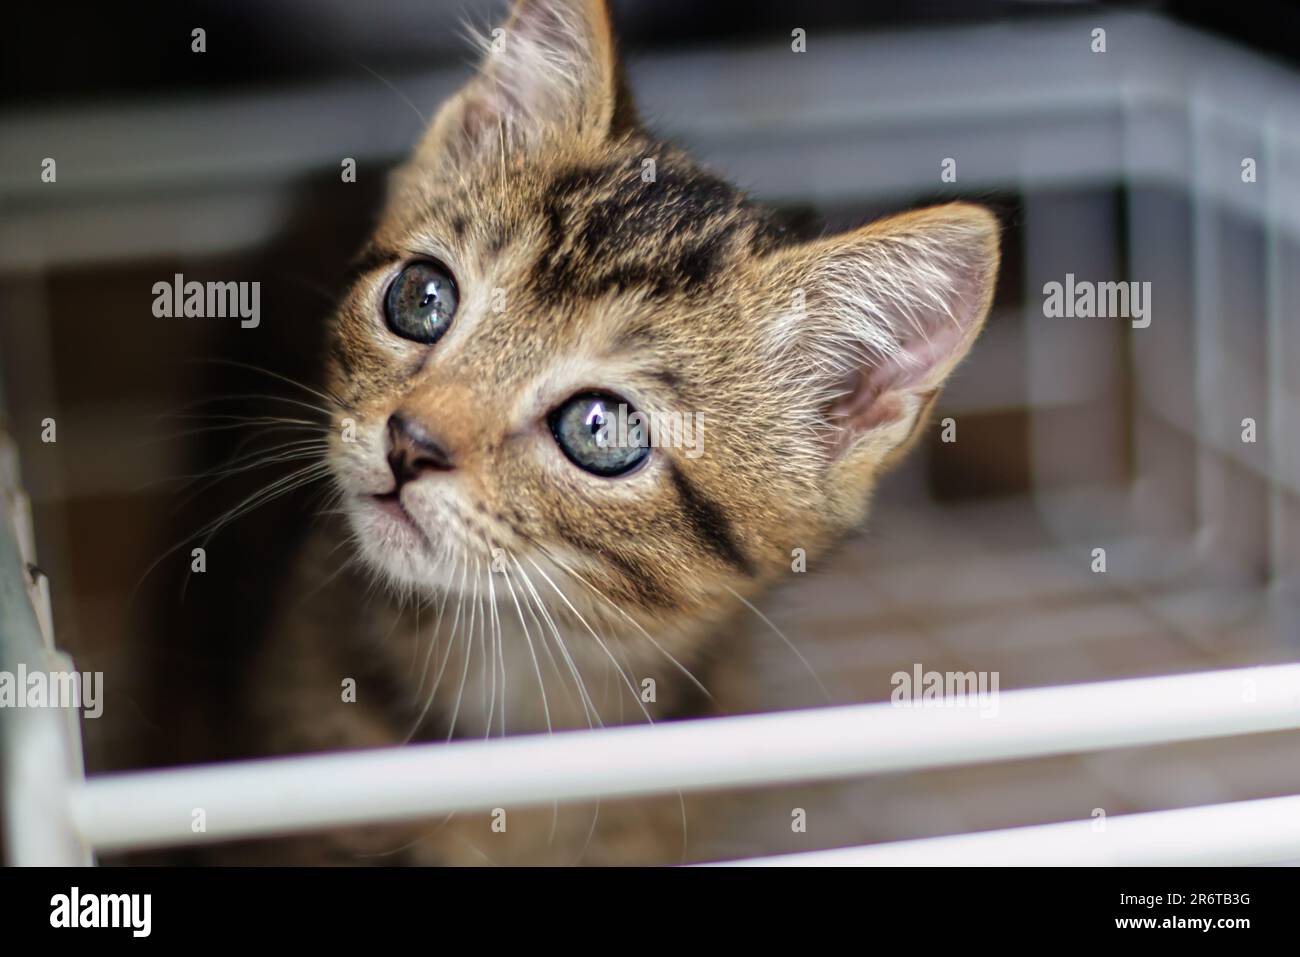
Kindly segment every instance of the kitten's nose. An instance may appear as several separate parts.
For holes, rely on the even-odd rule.
[[[389,417],[387,425],[387,459],[398,487],[417,478],[426,472],[447,471],[454,467],[448,453],[423,426],[399,413],[395,413]]]

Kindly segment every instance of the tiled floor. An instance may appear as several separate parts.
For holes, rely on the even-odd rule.
[[[808,663],[835,703],[888,700],[891,674],[919,663],[927,670],[997,671],[1001,690],[1200,670],[1296,659],[1300,652],[1277,642],[1264,592],[1132,584],[1090,571],[1090,551],[1054,548],[1041,533],[1028,499],[957,508],[882,504],[869,530],[824,567],[796,581],[768,603],[768,614]],[[761,790],[729,796],[728,828],[701,855],[716,858],[921,837],[963,831],[1088,818],[1097,807],[1109,815],[1300,792],[1300,733],[1264,735],[872,777],[838,784]],[[809,672],[782,640],[756,624],[763,708],[813,707],[826,701]],[[808,811],[807,833],[791,830],[791,811],[798,806]]]

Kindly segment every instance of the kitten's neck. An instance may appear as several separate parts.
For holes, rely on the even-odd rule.
[[[658,721],[703,714],[711,710],[707,676],[700,673],[702,656],[693,652],[709,643],[705,634],[677,634],[677,639],[651,638],[633,624],[574,622],[550,609],[546,615],[499,597],[495,605],[481,599],[472,610],[453,598],[442,606],[442,623],[407,612],[386,656],[390,669],[398,668],[422,736],[480,737]]]
[[[558,601],[543,603],[540,590],[525,598],[492,588],[493,600],[436,596],[417,602],[395,598],[355,562],[341,564],[346,530],[326,521],[306,543],[267,648],[254,667],[254,709],[266,747],[277,753],[530,733],[693,717],[736,708],[738,660],[729,645],[743,634],[737,622],[721,624],[686,615],[646,624],[633,623],[631,612],[596,614],[570,596],[581,619]]]

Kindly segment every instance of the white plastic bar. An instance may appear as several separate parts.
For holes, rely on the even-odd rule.
[[[909,708],[883,703],[476,742],[426,745],[92,777],[70,795],[70,814],[80,835],[97,849],[141,848],[427,817],[454,812],[575,800],[861,776],[865,774],[1300,728],[1300,664],[1007,692],[994,699],[996,710],[971,707]],[[203,810],[207,829],[196,833],[191,826],[196,808]]]
[[[12,865],[75,865],[91,863],[90,850],[80,841],[67,814],[66,799],[70,789],[82,779],[83,767],[78,713],[58,708],[0,707],[0,781],[6,788],[1,803],[5,863]],[[17,453],[11,438],[0,430],[0,670],[14,676],[22,667],[32,672],[72,671],[71,659],[53,650],[50,640],[48,592],[29,587],[27,566],[34,551],[28,500],[19,483]]]
[[[1300,861],[1300,796],[1284,797],[1001,830],[726,862],[719,866],[1240,866],[1276,864]]]

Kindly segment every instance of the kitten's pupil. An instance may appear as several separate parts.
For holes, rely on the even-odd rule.
[[[604,428],[606,420],[603,403],[597,402],[591,408],[586,420],[588,427],[598,443],[602,445],[608,443]]]

